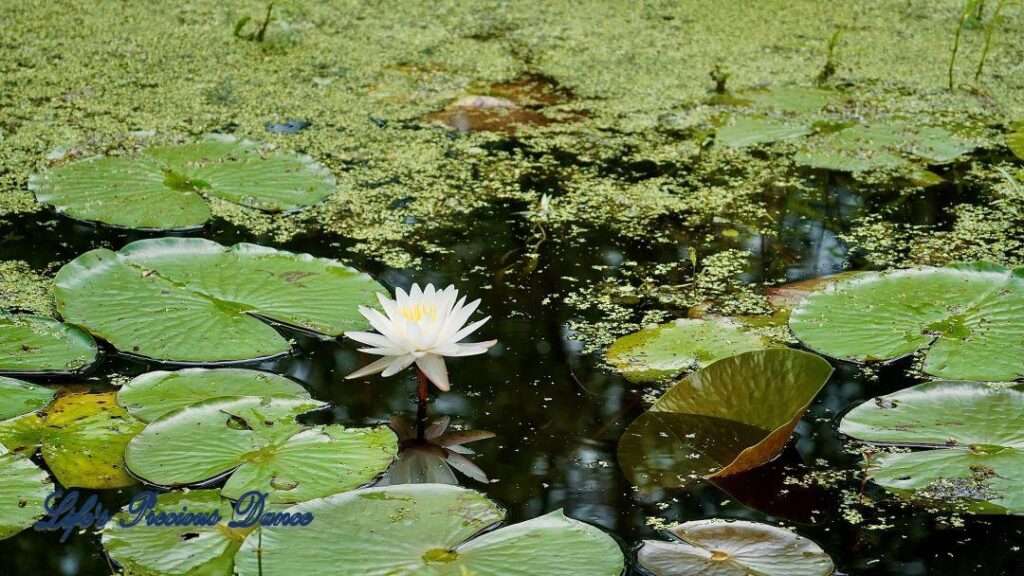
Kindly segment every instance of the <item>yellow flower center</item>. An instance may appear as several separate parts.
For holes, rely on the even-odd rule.
[[[426,316],[432,321],[437,321],[437,309],[435,305],[427,305],[423,303],[417,303],[402,308],[401,311],[402,316],[408,320],[415,322],[420,322],[421,319]]]

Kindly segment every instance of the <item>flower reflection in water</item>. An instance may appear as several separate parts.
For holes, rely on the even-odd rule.
[[[467,457],[475,453],[464,444],[495,437],[495,433],[481,430],[467,431],[448,431],[451,419],[447,416],[436,419],[423,426],[417,426],[416,421],[394,414],[390,419],[390,425],[400,440],[400,451],[397,459],[379,485],[389,485],[419,483],[459,484],[453,469],[476,481],[484,483],[489,482],[486,474]]]

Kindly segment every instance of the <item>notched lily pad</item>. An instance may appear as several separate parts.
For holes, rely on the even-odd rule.
[[[687,370],[708,365],[716,360],[743,352],[773,347],[773,343],[739,323],[727,318],[713,317],[706,319],[677,319],[672,322],[645,329],[618,339],[607,349],[606,360],[632,382],[642,383],[659,381],[676,376]]]
[[[302,398],[309,398],[309,393],[299,384],[283,376],[261,371],[231,368],[215,369],[192,368],[176,371],[155,371],[138,376],[118,391],[117,402],[135,417],[144,422],[149,422],[167,413],[200,401],[223,397],[289,395]]]
[[[76,219],[135,229],[182,230],[202,227],[212,216],[203,196],[214,197],[243,206],[269,212],[294,210],[320,202],[335,190],[335,181],[330,173],[307,156],[275,149],[225,135],[210,135],[204,142],[188,145],[148,148],[135,155],[96,157],[58,166],[30,178],[29,186],[39,202],[50,205],[57,211]]]
[[[52,319],[33,315],[0,313],[0,372],[11,374],[69,374],[81,372],[96,362],[98,354],[96,343],[90,335],[80,328],[62,323]]]
[[[197,576],[231,576],[235,554],[252,528],[232,528],[227,525],[233,518],[233,508],[231,502],[221,497],[218,490],[197,490],[185,492],[171,492],[158,495],[155,499],[154,513],[180,513],[185,510],[202,515],[204,522],[216,510],[221,520],[208,526],[197,521],[187,526],[150,526],[143,520],[131,526],[121,526],[121,521],[129,525],[137,519],[137,514],[126,508],[113,517],[103,529],[102,543],[107,553],[126,573],[150,576],[192,575]]]
[[[994,514],[1024,514],[1024,429],[1018,424],[1024,420],[1024,384],[1009,386],[975,382],[935,381],[919,385],[863,403],[848,413],[841,422],[840,431],[855,439],[869,443],[910,447],[919,451],[892,453],[884,452],[871,456],[867,463],[868,478],[889,490],[907,498],[945,505],[966,512]]]
[[[13,536],[30,526],[44,514],[44,500],[53,490],[49,476],[24,455],[8,451],[6,447],[0,444],[0,541]]]
[[[312,512],[316,521],[301,529],[264,527],[258,539],[255,534],[249,536],[234,560],[238,576],[265,574],[305,574],[309,576],[334,575],[340,565],[353,574],[387,574],[391,576],[451,575],[470,574],[477,576],[619,576],[625,565],[617,542],[598,528],[566,517],[559,511],[493,531],[485,531],[505,518],[505,513],[481,493],[440,483],[383,487],[339,494],[293,506],[285,512]]]
[[[665,532],[673,541],[645,540],[637,554],[639,564],[655,576],[686,576],[699,574],[706,576],[826,576],[832,574],[835,568],[831,558],[814,542],[785,529],[754,522],[711,519],[688,522]]]
[[[748,352],[722,359],[684,378],[669,390],[626,429],[618,444],[618,462],[634,485],[644,490],[685,485],[704,477],[715,478],[741,472],[768,462],[781,452],[804,412],[831,375],[832,369],[828,362],[813,354],[789,349],[770,349]]]
[[[253,360],[290,352],[290,343],[261,318],[331,336],[365,327],[365,320],[358,312],[358,305],[373,305],[375,292],[385,289],[370,277],[336,261],[244,243],[226,247],[211,241],[193,238],[162,238],[132,242],[117,252],[101,248],[85,253],[63,267],[57,274],[54,291],[59,311],[65,320],[81,326],[125,353],[172,363],[210,363]]]
[[[934,268],[917,268],[885,273],[866,273],[830,285],[805,299],[791,314],[789,325],[795,336],[811,349],[835,358],[858,362],[891,360],[924,350],[923,372],[945,378],[985,381],[1010,381],[1024,376],[1024,275],[982,263]]]
[[[173,487],[203,484],[229,476],[221,494],[235,500],[247,491],[256,490],[270,494],[267,501],[275,503],[295,503],[353,489],[372,481],[387,469],[397,453],[397,438],[387,427],[347,429],[339,425],[313,426],[299,424],[297,416],[327,406],[322,402],[291,396],[213,398],[188,405],[153,420],[126,448],[125,458],[132,473],[152,484]]]
[[[55,390],[36,384],[8,377],[0,377],[0,421],[7,420],[41,410],[51,402],[56,394]]]
[[[45,461],[59,483],[66,488],[108,489],[127,486],[137,483],[125,470],[124,452],[129,440],[142,430],[144,425],[122,409],[117,403],[114,393],[70,394],[60,397],[47,409],[41,433],[41,451]]]

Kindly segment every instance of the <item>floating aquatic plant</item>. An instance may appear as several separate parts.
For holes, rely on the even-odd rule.
[[[352,379],[380,372],[385,377],[393,375],[415,363],[421,379],[419,394],[421,401],[426,399],[425,380],[433,383],[439,390],[448,391],[450,384],[444,358],[484,354],[497,340],[468,343],[460,342],[488,321],[490,316],[466,325],[470,317],[480,304],[479,299],[467,304],[465,295],[461,299],[453,284],[442,290],[436,290],[431,283],[422,289],[414,283],[408,294],[401,287],[395,290],[396,298],[392,300],[378,293],[379,303],[386,313],[361,305],[359,311],[379,333],[348,331],[345,336],[368,346],[359,351],[384,356],[346,377]]]
[[[54,290],[58,308],[65,321],[79,325],[124,353],[166,362],[187,363],[211,363],[256,359],[289,353],[292,344],[264,319],[333,337],[346,330],[366,326],[355,308],[371,301],[375,292],[384,288],[368,276],[333,260],[292,253],[251,244],[239,244],[229,247],[199,238],[162,238],[132,242],[117,252],[100,248],[77,257],[57,273]]]
[[[6,420],[41,410],[51,402],[56,395],[56,391],[50,388],[36,384],[8,377],[0,377],[0,421]]]
[[[751,331],[748,326],[725,317],[713,317],[706,319],[677,319],[669,323],[647,328],[616,340],[606,351],[606,360],[632,382],[654,382],[676,376],[685,371],[697,367],[703,367],[719,359],[739,353],[774,346],[769,340]]]
[[[684,486],[705,477],[721,477],[747,470],[769,461],[781,452],[810,403],[831,376],[832,369],[828,362],[813,354],[789,349],[770,349],[742,353],[716,361],[684,378],[671,388],[625,430],[618,444],[618,462],[634,485],[646,490],[662,487]]]
[[[312,513],[316,521],[301,529],[266,527],[248,537],[235,558],[235,573],[241,576],[302,573],[312,576],[336,574],[340,565],[350,574],[387,574],[391,576],[458,576],[465,573],[477,576],[619,576],[625,567],[622,552],[615,540],[597,528],[564,516],[560,510],[497,530],[489,530],[505,518],[505,512],[479,492],[441,484],[417,484],[359,490],[307,502],[284,511]]]
[[[78,327],[67,325],[52,319],[33,315],[9,314],[0,312],[0,372],[11,374],[70,374],[80,372],[88,368],[97,361],[98,351],[95,341],[88,333]]]
[[[215,134],[196,144],[147,148],[140,153],[122,156],[99,156],[57,166],[44,173],[33,175],[29,184],[39,201],[72,218],[129,228],[159,230],[183,230],[199,228],[212,218],[204,195],[265,212],[280,212],[299,209],[322,201],[335,190],[334,176],[307,156],[271,148],[229,136]]]
[[[32,525],[44,512],[43,502],[53,489],[49,476],[24,455],[10,451],[0,443],[0,540],[11,537]]]
[[[671,541],[645,540],[636,554],[639,564],[654,576],[686,576],[699,574],[709,576],[827,576],[833,573],[835,567],[830,557],[814,542],[786,529],[755,522],[711,519],[687,522],[665,531]]]
[[[811,349],[835,358],[853,361],[887,361],[923,351],[923,372],[943,378],[986,381],[1006,381],[1024,377],[1024,270],[1013,271],[986,263],[932,268],[917,268],[884,273],[866,273],[834,283],[808,297],[792,311],[789,324],[795,336]]]
[[[1024,419],[1024,383],[1011,386],[975,382],[935,381],[922,384],[870,400],[856,407],[845,416],[840,425],[841,432],[862,442],[916,449],[892,453],[882,451],[871,456],[866,463],[866,478],[906,498],[950,507],[962,511],[986,514],[1024,514],[1024,429],[1019,425]]]
[[[293,503],[353,489],[370,482],[387,469],[397,453],[397,439],[389,428],[348,428],[338,425],[307,425],[297,422],[297,416],[327,407],[325,403],[291,395],[266,397],[256,396],[214,398],[187,405],[153,420],[127,446],[124,459],[132,473],[152,484],[173,487],[194,485],[229,476],[222,490],[223,496],[234,499],[254,489],[268,494],[268,503]]]

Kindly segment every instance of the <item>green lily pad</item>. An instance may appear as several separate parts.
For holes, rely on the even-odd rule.
[[[134,155],[91,158],[59,166],[31,177],[29,185],[39,202],[50,205],[57,211],[76,219],[129,228],[159,230],[184,230],[202,227],[212,216],[203,196],[213,197],[243,206],[269,212],[294,210],[320,202],[335,190],[335,182],[330,173],[307,156],[274,149],[224,135],[210,135],[206,141],[190,145],[150,148]]]
[[[1019,120],[1011,124],[1010,129],[1006,136],[1006,145],[1017,158],[1024,160],[1024,120]]]
[[[144,422],[150,422],[167,413],[203,400],[222,397],[288,395],[309,399],[309,394],[300,384],[280,375],[253,370],[231,368],[215,369],[192,368],[178,371],[155,371],[138,376],[118,391],[117,402],[136,418]]]
[[[772,346],[771,342],[753,332],[748,331],[743,325],[727,318],[714,317],[707,319],[681,319],[637,332],[618,339],[610,346],[606,354],[606,360],[632,382],[642,383],[659,381],[676,376],[683,372],[696,367],[703,367],[716,360],[746,351],[763,349]]]
[[[807,147],[794,158],[797,163],[810,167],[849,172],[899,168],[907,165],[910,158],[930,163],[944,163],[949,162],[973,150],[976,146],[941,127],[920,127],[900,122],[867,125],[856,125],[823,135],[808,142]]]
[[[822,111],[823,108],[837,100],[838,93],[834,91],[812,87],[802,86],[779,86],[768,89],[744,92],[740,96],[755,107],[775,111],[792,114],[811,114]]]
[[[297,416],[327,406],[318,401],[291,396],[249,397],[212,398],[191,404],[157,418],[129,443],[125,455],[129,470],[151,484],[174,487],[207,483],[221,477],[230,476],[221,493],[235,500],[247,491],[258,490],[269,494],[268,502],[293,503],[353,489],[370,482],[387,469],[397,453],[397,438],[387,427],[347,429],[339,425],[313,426],[299,424]]]
[[[637,554],[639,564],[655,576],[688,576],[693,575],[714,576],[828,576],[836,569],[830,557],[814,542],[785,529],[759,523],[744,521],[728,521],[713,519],[687,522],[666,532],[674,541],[645,540]]]
[[[979,264],[975,265],[909,269],[888,273],[867,273],[830,285],[805,299],[790,315],[790,329],[809,348],[831,357],[852,361],[881,361],[899,358],[924,349],[923,370],[928,374],[951,379],[994,381],[1010,381],[1024,376],[1024,276],[993,266]]]
[[[43,516],[45,499],[52,492],[53,488],[48,475],[23,455],[8,451],[4,446],[0,444],[0,540],[10,537],[29,527],[38,519]]]
[[[55,390],[46,387],[12,378],[0,376],[0,421],[13,418],[38,411],[46,406],[52,401],[56,394]]]
[[[259,359],[290,352],[291,344],[261,318],[332,336],[366,327],[365,319],[358,313],[358,305],[373,305],[375,292],[385,289],[368,276],[335,261],[248,244],[226,247],[208,240],[192,238],[163,238],[133,242],[117,252],[99,248],[81,255],[57,272],[54,291],[58,308],[65,320],[77,324],[125,353],[167,362],[188,363],[210,363]]]
[[[143,520],[131,526],[121,526],[121,521],[131,525],[138,516],[126,508],[115,515],[103,529],[102,543],[109,556],[129,574],[152,576],[232,576],[234,557],[246,537],[254,528],[229,527],[228,523],[234,518],[232,504],[215,490],[194,490],[196,491],[162,493],[155,498],[155,513],[179,513],[185,509],[196,514],[218,513],[222,520],[210,527],[197,522],[187,526],[150,526]]]
[[[57,374],[68,374],[80,372],[96,362],[98,351],[95,341],[88,333],[76,327],[64,324],[55,320],[38,316],[0,313],[0,372],[11,374],[34,373]]]
[[[748,146],[772,143],[777,141],[805,136],[812,133],[812,128],[807,125],[767,117],[747,116],[740,116],[734,118],[727,124],[717,129],[715,133],[715,140],[722,145],[731,148],[740,148]]]
[[[969,512],[1024,514],[1024,430],[1018,424],[1024,420],[1024,384],[1009,386],[976,382],[934,381],[908,388],[862,404],[848,413],[841,422],[840,432],[863,442],[919,448],[923,450],[913,452],[881,453],[870,458],[867,474],[871,480],[894,492],[911,498],[946,504]]]
[[[828,362],[813,354],[782,348],[747,352],[719,360],[687,376],[670,389],[626,429],[618,444],[618,459],[620,466],[635,486],[645,490],[663,487],[684,486],[698,479],[721,477],[744,471],[768,462],[781,452],[806,409],[830,377],[832,369]]]
[[[41,444],[43,431],[45,427],[45,417],[38,413],[34,412],[6,420],[0,421],[0,443],[13,452],[29,451],[33,454]]]
[[[117,405],[114,392],[97,394],[71,394],[59,397],[47,410],[41,435],[41,452],[46,463],[59,483],[66,488],[106,489],[128,486],[137,482],[127,473],[124,460],[124,452],[129,440],[142,430],[144,425]]]
[[[275,574],[334,575],[342,565],[346,573],[406,576],[619,576],[625,567],[622,552],[615,540],[595,527],[567,518],[559,511],[490,532],[484,532],[505,518],[504,511],[478,492],[443,484],[416,484],[359,490],[299,504],[285,511],[313,513],[315,521],[301,529],[268,526],[249,536],[235,558],[235,571],[240,576]]]

